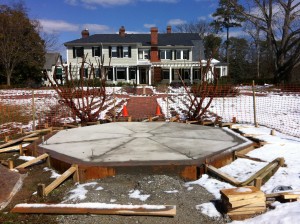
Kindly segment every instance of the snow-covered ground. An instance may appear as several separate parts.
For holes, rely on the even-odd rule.
[[[233,126],[246,134],[250,134],[256,138],[268,142],[265,145],[248,153],[247,155],[253,157],[266,161],[267,162],[256,162],[243,159],[238,159],[228,165],[219,169],[240,181],[244,180],[269,162],[279,157],[283,157],[285,160],[286,167],[282,167],[260,188],[266,193],[270,193],[276,190],[277,186],[287,186],[296,191],[300,191],[300,98],[299,94],[287,94],[275,92],[267,92],[256,98],[256,106],[257,121],[260,127],[254,127],[253,123],[253,97],[246,94],[242,94],[236,97],[215,98],[208,110],[222,117],[222,121],[226,122],[231,121],[235,116],[239,124]],[[278,223],[283,224],[298,223],[300,219],[300,202],[283,203],[276,202],[272,205],[276,208],[254,218],[239,222],[233,223]],[[182,116],[182,111],[187,110],[187,97],[181,88],[170,92],[168,102],[166,98],[160,98],[158,101],[164,114],[171,116],[170,111],[171,108]],[[234,187],[227,183],[212,178],[207,175],[203,175],[200,179],[185,184],[186,191],[192,190],[195,185],[200,185],[213,194],[216,199],[220,198],[220,189],[229,188]],[[87,187],[97,187],[96,184],[88,183],[90,185],[78,185],[65,200],[70,201],[77,199],[83,198],[87,191]],[[219,217],[220,215],[212,202],[202,204],[198,204],[197,209],[211,217]],[[138,198],[145,202],[150,195],[144,195],[139,192],[132,190],[127,196]],[[10,92],[1,91],[0,94],[20,95],[20,92]],[[55,94],[47,90],[54,100],[56,100]],[[277,130],[274,135],[269,135],[272,129]],[[100,185],[98,189],[102,190]],[[166,192],[171,189],[165,189]]]

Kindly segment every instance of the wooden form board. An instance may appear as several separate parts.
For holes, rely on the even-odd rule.
[[[227,199],[230,202],[246,199],[259,198],[265,198],[265,194],[254,186],[246,186],[248,187],[236,188],[224,189],[220,190],[221,195]],[[240,189],[248,189],[244,191]]]
[[[141,205],[142,206],[136,205],[125,205],[107,204],[103,204],[93,203],[81,203],[77,204],[20,204],[16,205],[10,212],[17,213],[27,213],[60,214],[91,214],[114,215],[132,215],[155,216],[165,216],[174,217],[176,214],[176,206],[174,205]]]
[[[49,155],[46,153],[42,154],[41,156],[37,157],[34,159],[24,163],[16,167],[16,169],[20,169],[25,168],[34,164],[42,160],[47,158]]]

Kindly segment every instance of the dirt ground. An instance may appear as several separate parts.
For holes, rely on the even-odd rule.
[[[27,169],[27,176],[24,180],[23,188],[15,195],[10,203],[0,214],[0,223],[45,223],[50,224],[54,223],[71,224],[77,224],[110,223],[114,224],[129,223],[143,223],[148,224],[163,223],[178,224],[209,223],[225,223],[227,219],[221,218],[210,218],[196,209],[197,205],[213,200],[213,196],[203,188],[197,185],[193,185],[192,191],[186,187],[184,181],[177,177],[173,177],[162,175],[145,176],[139,175],[116,175],[118,176],[92,181],[95,184],[85,188],[89,190],[84,200],[67,200],[71,190],[76,188],[71,178],[66,181],[43,199],[32,193],[36,192],[38,183],[50,184],[54,179],[50,179],[51,172],[42,170],[47,164],[38,164]],[[109,215],[53,215],[31,214],[18,214],[10,213],[10,211],[17,203],[59,203],[65,200],[67,203],[90,202],[126,204],[131,204],[140,205],[144,204],[155,205],[176,205],[177,213],[175,217],[131,216]],[[150,195],[146,201],[142,201],[138,199],[130,198],[128,193],[132,190],[138,190],[143,194]],[[16,165],[20,164],[25,161],[18,160],[18,152],[13,153],[6,153],[0,154],[0,159],[5,160],[9,158],[13,159]],[[179,191],[174,193],[167,193],[164,191]],[[95,189],[101,186],[101,190]]]

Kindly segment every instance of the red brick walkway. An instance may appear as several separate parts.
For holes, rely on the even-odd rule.
[[[147,119],[147,118],[156,116],[156,108],[158,104],[157,103],[156,98],[158,97],[151,95],[153,96],[142,96],[136,95],[138,96],[130,96],[127,104],[127,108],[129,116],[131,116],[133,120]],[[153,94],[151,89],[146,88],[146,93],[150,95]]]

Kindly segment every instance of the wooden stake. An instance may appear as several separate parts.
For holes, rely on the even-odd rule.
[[[21,143],[19,146],[19,153],[22,157],[24,154],[23,148]]]
[[[10,136],[5,136],[5,142],[9,142],[10,138]]]
[[[257,177],[254,181],[254,186],[259,189],[261,188],[262,184],[262,178],[261,177]]]
[[[41,197],[44,197],[45,195],[45,184],[43,184],[39,183],[37,189],[37,195]]]
[[[13,170],[14,165],[13,160],[9,159],[8,162],[8,168],[11,170]]]
[[[255,84],[254,79],[252,84],[253,96],[253,107],[254,117],[254,121],[255,127],[258,127],[258,125],[256,117],[256,105],[255,90]]]
[[[274,136],[275,134],[275,130],[273,128],[270,133],[270,135]]]

